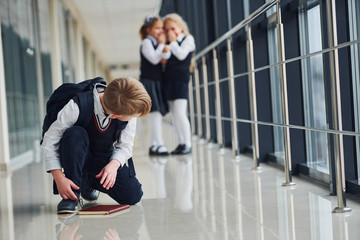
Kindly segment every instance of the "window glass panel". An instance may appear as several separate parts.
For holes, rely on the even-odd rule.
[[[270,68],[271,95],[272,103],[272,115],[274,123],[282,123],[281,97],[280,82],[279,69],[279,65],[274,67]],[[268,35],[269,63],[272,64],[279,62],[278,58],[277,33],[277,29],[275,24],[271,24],[268,29]],[[274,139],[274,154],[280,157],[284,157],[283,135],[283,131],[282,127],[273,127]],[[278,164],[283,164],[283,161],[279,161]]]
[[[244,7],[244,18],[245,18],[250,15],[250,8],[249,4],[250,0],[245,0],[243,1]]]
[[[8,10],[6,16],[2,16],[4,12],[0,11],[2,19],[7,19],[6,24],[2,24],[2,36],[6,91],[7,107],[9,128],[10,154],[12,160],[17,156],[34,149],[35,143],[40,137],[40,127],[37,74],[36,71],[35,46],[34,15],[31,1],[21,1],[9,0],[7,1],[2,1],[1,6]]]
[[[327,128],[327,124],[325,102],[324,75],[323,72],[323,60],[322,55],[316,55],[302,60],[304,107],[305,123],[307,127],[322,128]],[[306,7],[300,12],[299,17],[301,41],[301,53],[302,55],[322,50],[322,36],[321,21],[320,6],[312,4],[315,1],[311,1],[311,8]],[[308,166],[329,174],[328,144],[327,133],[308,131],[306,133],[307,157]],[[310,7],[310,2],[306,5]]]
[[[350,46],[351,60],[351,71],[353,82],[353,93],[354,111],[355,131],[358,132],[360,131],[360,44],[355,44]],[[350,41],[358,40],[360,35],[360,2],[356,0],[349,0],[349,25]],[[356,137],[356,146],[357,156],[360,156],[360,137]],[[360,160],[358,157],[358,178],[360,179],[359,175],[360,167]]]
[[[271,97],[272,103],[272,114],[273,122],[281,124],[282,122],[281,97],[280,82],[279,69],[279,65],[274,67],[270,68]],[[269,23],[268,28],[268,40],[269,60],[269,64],[279,63],[278,52],[276,18],[276,4],[266,12],[266,14]],[[283,165],[284,161],[280,158],[284,158],[283,132],[282,127],[273,127],[274,139],[274,154],[279,157],[277,163]]]

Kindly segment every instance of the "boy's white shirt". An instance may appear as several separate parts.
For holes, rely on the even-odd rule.
[[[195,42],[193,36],[191,35],[186,36],[182,33],[178,35],[177,40],[178,41],[174,41],[169,44],[171,51],[171,52],[177,59],[181,61],[185,59],[188,55],[189,53],[194,51],[195,49]],[[183,39],[185,40],[181,43],[181,47],[178,42],[179,41],[180,43]]]
[[[61,169],[60,156],[59,150],[60,142],[64,132],[75,124],[78,118],[80,113],[78,105],[71,99],[57,115],[57,120],[53,122],[44,136],[41,151],[46,164],[46,171],[49,171],[57,169]],[[137,118],[132,118],[128,123],[125,129],[121,133],[119,138],[114,145],[114,150],[111,159],[115,159],[119,161],[122,167],[132,155],[133,144],[136,131],[136,124]],[[106,129],[106,128],[110,122],[110,115],[106,116],[101,104],[98,91],[104,91],[105,86],[101,84],[96,84],[93,94],[94,94],[94,113],[96,117],[98,125],[100,129]]]
[[[148,61],[154,65],[157,65],[160,61],[162,59],[167,59],[169,58],[171,54],[169,50],[166,54],[162,52],[165,46],[164,44],[158,44],[157,42],[157,40],[152,36],[150,35],[142,41],[141,51],[144,56]],[[158,45],[157,48],[155,49],[153,45],[157,45],[157,43]]]

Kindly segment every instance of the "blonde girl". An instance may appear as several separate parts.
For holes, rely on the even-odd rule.
[[[193,36],[190,35],[186,22],[177,14],[174,13],[167,15],[163,18],[165,31],[169,44],[171,55],[166,64],[164,75],[164,95],[165,99],[168,103],[169,109],[172,115],[173,122],[178,140],[178,145],[176,149],[171,152],[171,154],[187,154],[191,152],[191,135],[190,124],[187,115],[187,106],[189,87],[191,58],[193,53],[195,50],[195,42]]]

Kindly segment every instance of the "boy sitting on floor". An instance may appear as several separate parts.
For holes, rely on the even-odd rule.
[[[55,182],[54,187],[54,194],[59,193],[62,198],[57,208],[57,213],[74,213],[80,196],[87,200],[97,200],[96,189],[107,194],[120,204],[135,204],[140,201],[143,193],[140,184],[135,175],[135,171],[132,159],[132,150],[136,126],[136,118],[147,115],[151,107],[151,100],[144,87],[139,81],[129,78],[114,79],[108,86],[97,82],[91,90],[75,96],[58,112],[56,119],[45,133],[42,144],[42,155],[46,162],[46,171],[51,172]],[[86,116],[88,120],[86,124],[77,120],[87,111],[91,113]],[[84,100],[88,101],[85,107],[81,107]]]

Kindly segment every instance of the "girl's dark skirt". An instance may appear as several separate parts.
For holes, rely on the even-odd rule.
[[[163,95],[165,100],[168,101],[179,99],[188,99],[189,95],[189,82],[171,81],[165,81],[163,84]]]
[[[144,86],[148,93],[151,98],[152,102],[151,112],[159,111],[162,115],[164,115],[169,112],[168,111],[168,107],[166,102],[163,96],[162,82],[160,81],[156,81],[148,79],[141,79],[140,81]]]

